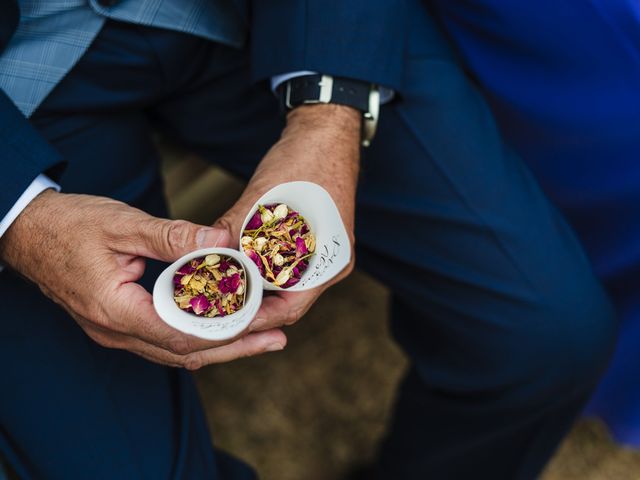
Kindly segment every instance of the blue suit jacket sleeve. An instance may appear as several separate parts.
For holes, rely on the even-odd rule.
[[[401,86],[406,30],[404,0],[254,0],[252,11],[251,43],[253,73],[255,80],[259,80],[283,73],[302,70],[309,70],[368,81],[398,90]]]
[[[0,158],[2,158],[2,172],[0,176],[0,219],[4,217],[33,180],[41,173],[46,172],[55,178],[62,164],[61,156],[33,127],[2,90],[0,90]]]

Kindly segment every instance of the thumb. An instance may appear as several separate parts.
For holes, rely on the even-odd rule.
[[[221,246],[226,246],[230,240],[229,234],[225,229],[201,226],[184,220],[168,220],[156,218],[149,222],[143,222],[139,224],[138,235],[138,241],[133,254],[168,262],[172,262],[191,251],[203,248]]]

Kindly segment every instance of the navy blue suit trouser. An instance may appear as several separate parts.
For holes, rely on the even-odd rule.
[[[570,228],[542,193],[524,164],[502,141],[486,103],[466,77],[436,29],[425,19],[415,19],[401,97],[383,108],[377,139],[365,153],[357,207],[358,264],[392,289],[392,333],[411,358],[411,367],[401,386],[392,424],[381,448],[377,468],[380,479],[531,479],[539,472],[583,406],[609,358],[617,327],[608,301]],[[1,273],[0,375],[0,448],[23,478],[66,479],[236,479],[253,478],[249,468],[213,450],[193,379],[185,372],[153,365],[129,353],[104,349],[87,338],[69,316],[15,274]],[[34,115],[33,124],[62,152],[68,164],[62,183],[63,191],[111,196],[159,215],[166,214],[152,132],[155,128],[235,173],[249,176],[267,148],[277,139],[282,123],[267,84],[250,84],[247,53],[182,34],[110,22],[89,51]],[[156,267],[152,266],[147,279],[152,282]]]

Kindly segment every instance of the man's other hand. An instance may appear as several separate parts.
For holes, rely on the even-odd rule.
[[[270,150],[261,162],[240,199],[215,225],[227,229],[234,240],[239,238],[242,224],[249,210],[260,196],[278,184],[292,181],[305,180],[318,184],[327,190],[338,207],[353,247],[353,239],[356,189],[359,172],[361,113],[349,107],[336,105],[310,105],[296,108],[288,114],[287,123],[281,138]],[[354,258],[352,254],[352,262],[341,274],[330,282],[312,290],[301,292],[281,291],[265,296],[259,312],[249,328],[252,332],[266,331],[294,323],[302,317],[325,289],[347,276],[353,270]]]

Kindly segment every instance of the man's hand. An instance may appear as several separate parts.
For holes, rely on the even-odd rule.
[[[286,343],[286,336],[278,329],[249,334],[230,342],[214,342],[201,340],[174,330],[160,319],[153,308],[151,295],[137,283],[145,269],[145,257],[171,262],[194,249],[228,244],[228,233],[219,229],[199,226],[185,221],[172,221],[156,218],[120,202],[101,197],[65,194],[47,190],[32,201],[0,240],[0,260],[38,285],[43,292],[66,310],[93,340],[105,347],[129,350],[157,363],[195,369],[207,364],[225,362],[241,357],[282,349]]]
[[[273,187],[284,182],[303,180],[314,182],[324,187],[335,201],[353,245],[353,237],[356,189],[359,169],[361,114],[351,107],[332,105],[311,105],[298,107],[288,114],[287,125],[280,140],[275,144],[261,162],[240,199],[215,225],[229,230],[232,239],[239,239],[241,226],[249,210],[260,196]],[[250,331],[263,331],[292,324],[302,317],[326,288],[344,278],[352,271],[354,262],[352,255],[352,262],[340,275],[329,283],[315,289],[303,292],[280,292],[265,297],[256,318],[250,327]]]

